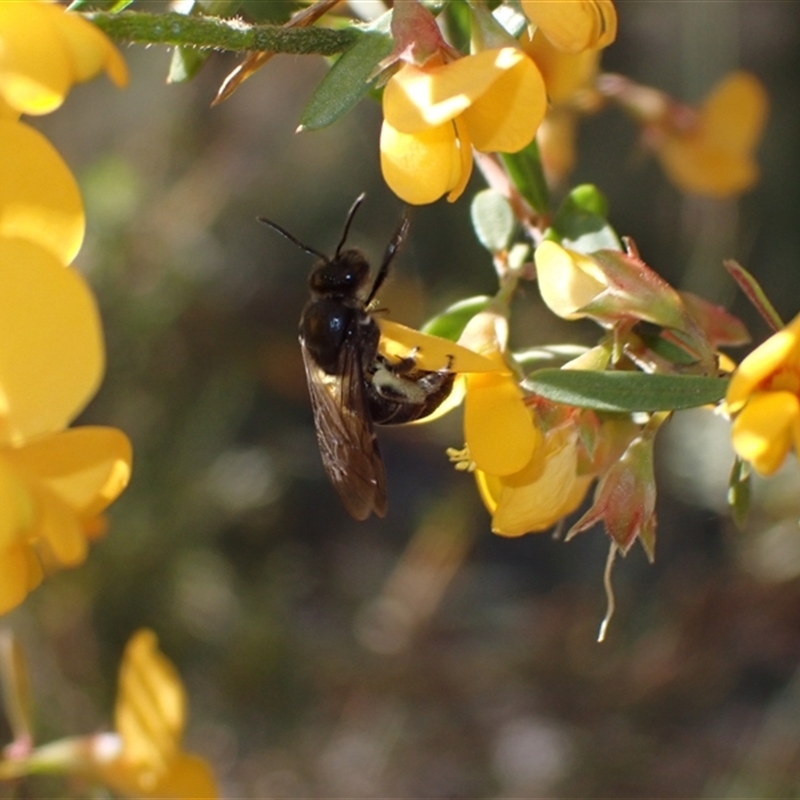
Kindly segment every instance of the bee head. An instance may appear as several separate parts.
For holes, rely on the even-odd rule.
[[[309,287],[312,292],[324,295],[342,294],[347,295],[355,295],[363,286],[368,278],[370,271],[369,263],[364,255],[358,249],[349,249],[339,253],[332,259],[325,259],[316,265],[309,278]]]

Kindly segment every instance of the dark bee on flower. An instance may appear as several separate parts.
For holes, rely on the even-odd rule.
[[[258,219],[305,251],[320,258],[309,276],[310,299],[302,311],[299,328],[299,337],[313,411],[317,438],[325,470],[348,512],[356,519],[364,521],[372,512],[383,518],[386,511],[386,483],[384,466],[373,424],[400,424],[420,419],[432,413],[450,393],[456,375],[447,368],[435,372],[418,369],[413,355],[393,362],[378,352],[380,330],[369,309],[386,278],[391,264],[405,240],[409,229],[409,217],[405,214],[389,242],[378,270],[372,281],[369,260],[356,248],[343,249],[355,214],[365,196],[361,194],[348,212],[341,238],[332,258],[304,244],[277,224],[262,217]]]

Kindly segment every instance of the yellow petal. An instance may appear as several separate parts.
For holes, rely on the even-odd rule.
[[[33,483],[31,487],[36,499],[36,517],[33,528],[28,537],[39,551],[45,565],[55,569],[63,567],[73,567],[85,561],[88,549],[88,542],[84,532],[83,524],[72,507],[40,483]]]
[[[68,54],[44,2],[1,2],[0,7],[0,93],[11,106],[24,113],[36,114],[49,113],[61,104],[71,84],[71,70]]]
[[[524,36],[522,40],[523,48],[533,59],[539,69],[544,80],[548,97],[553,104],[566,103],[578,92],[591,84],[598,70],[601,50],[589,49],[577,54],[565,52],[556,48],[538,28],[532,38]]]
[[[32,527],[35,519],[35,500],[28,486],[22,477],[5,458],[5,449],[0,454],[0,550],[4,550],[20,542]]]
[[[0,237],[25,239],[34,242],[50,252],[64,265],[71,263],[80,248],[83,239],[85,223],[83,207],[77,183],[61,157],[44,136],[29,126],[16,121],[0,120],[0,152],[2,156],[0,174]],[[0,9],[15,4],[0,2]]]
[[[465,438],[471,457],[478,469],[491,474],[503,476],[518,472],[529,462],[535,450],[541,444],[541,432],[535,424],[531,410],[525,405],[522,392],[510,373],[484,373],[469,375],[465,400],[464,423]]]
[[[571,53],[578,53],[590,48],[599,49],[607,46],[613,42],[616,36],[617,24],[616,12],[611,0],[521,0],[524,13],[528,18],[550,41],[558,49]]]
[[[759,170],[757,164],[749,154],[732,153],[709,149],[704,141],[682,137],[669,137],[658,149],[657,154],[662,167],[670,181],[682,191],[710,197],[722,198],[741,193],[755,184],[759,176]]]
[[[42,571],[38,561],[29,547],[23,543],[18,543],[0,551],[0,615],[5,613],[18,605],[24,600],[28,593],[38,586],[42,579]]]
[[[74,82],[88,79],[104,68],[115,83],[122,86],[126,79],[126,68],[119,54],[107,38],[92,24],[76,15],[66,13],[62,5],[18,0],[0,3],[0,94],[8,104],[22,113],[33,114],[49,113],[60,105]]]
[[[115,46],[98,27],[77,14],[63,11],[60,6],[50,5],[50,9],[70,56],[73,73],[73,79],[77,82],[87,81],[95,77],[101,70],[105,70],[110,80],[118,87],[124,87],[128,80],[127,68],[124,60]]]
[[[447,195],[447,201],[451,203],[456,201],[464,191],[471,175],[472,169],[472,146],[468,129],[462,115],[454,119],[453,124],[455,128],[459,159],[459,163],[451,177],[454,184]]]
[[[701,114],[701,123],[704,139],[720,149],[733,153],[745,153],[751,150],[760,140],[766,120],[768,103],[766,91],[762,85],[752,74],[744,72],[734,72],[723,79],[712,91],[702,105]]]
[[[107,507],[124,489],[129,479],[131,460],[131,447],[126,435],[117,429],[86,426],[59,432],[6,452],[7,461],[32,479],[39,481],[73,509],[81,518],[94,517]]]
[[[551,241],[544,241],[535,250],[535,259],[539,289],[543,300],[554,313],[565,319],[577,319],[584,316],[580,311],[605,290],[607,285],[601,272],[591,260],[580,254],[570,251]]]
[[[751,463],[755,470],[763,475],[771,475],[781,466],[795,439],[795,429],[800,419],[800,402],[796,396],[788,392],[761,392],[753,395],[734,421],[732,429],[732,442],[735,450],[741,458]]]
[[[185,721],[186,698],[182,683],[174,666],[158,649],[156,636],[149,630],[143,629],[134,634],[127,644],[120,669],[118,693],[115,709],[115,727],[122,737],[124,758],[150,772],[152,787],[166,773],[172,759],[176,756]]]
[[[498,51],[497,61],[508,60],[513,56],[513,65],[501,74],[484,93],[476,98],[463,114],[474,147],[481,152],[516,152],[530,144],[545,114],[547,103],[545,85],[538,68],[530,58],[511,48]]]
[[[577,117],[574,111],[568,108],[553,108],[545,117],[537,132],[536,138],[544,171],[549,185],[556,186],[560,185],[573,170],[577,159],[576,154],[576,137]]]
[[[381,332],[380,351],[391,359],[396,360],[413,357],[421,370],[436,371],[449,367],[452,371],[461,373],[480,372],[495,372],[502,369],[493,361],[452,341],[420,332],[388,319],[378,318],[377,322]]]
[[[384,91],[383,102],[384,118],[396,129],[405,133],[416,133],[452,120],[463,112],[489,89],[493,83],[522,61],[528,60],[523,52],[512,47],[484,51],[444,65],[422,68],[412,64],[404,64],[388,83]]]
[[[578,459],[575,434],[564,430],[547,437],[543,457],[537,455],[522,471],[499,480],[501,490],[498,494],[492,521],[492,532],[506,536],[519,536],[526,533],[546,530],[554,525],[562,518],[576,509],[583,499],[594,477],[577,475]]]
[[[381,167],[384,179],[394,193],[406,202],[417,205],[434,202],[454,187],[461,176],[462,164],[453,124],[449,123],[414,134],[401,133],[384,120],[380,136]]]
[[[52,256],[35,245],[19,240],[0,239],[0,442],[19,443],[27,438],[62,429],[77,415],[95,392],[102,374],[104,357],[100,323],[94,299],[82,277],[75,271],[61,267]]]
[[[755,349],[743,360],[734,373],[728,386],[725,403],[732,414],[740,409],[754,391],[777,371],[787,365],[798,367],[800,360],[800,314],[783,329],[772,336]]]
[[[180,753],[170,765],[168,770],[145,796],[153,798],[176,798],[190,800],[213,800],[218,797],[219,793],[213,773],[207,762],[198,756],[190,754]]]

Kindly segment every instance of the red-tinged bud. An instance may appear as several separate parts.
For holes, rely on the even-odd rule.
[[[569,531],[568,539],[602,521],[609,536],[624,554],[639,538],[650,560],[654,557],[656,518],[655,510],[656,490],[653,466],[653,439],[657,426],[647,428],[630,443],[620,459],[613,464],[600,479],[596,488],[593,505]]]

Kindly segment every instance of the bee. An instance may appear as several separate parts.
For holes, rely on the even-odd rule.
[[[410,221],[406,212],[391,238],[372,281],[370,263],[362,252],[355,248],[344,249],[353,219],[364,198],[363,193],[355,201],[348,212],[340,240],[332,258],[306,245],[277,224],[263,217],[258,219],[300,248],[319,259],[312,269],[309,279],[310,298],[302,311],[299,327],[299,338],[313,412],[318,443],[325,470],[346,510],[357,520],[364,520],[373,513],[382,518],[386,512],[386,476],[374,425],[400,424],[420,419],[432,413],[450,393],[456,375],[450,369],[452,359],[446,368],[435,372],[418,369],[413,355],[393,362],[378,352],[380,330],[370,311],[377,293],[388,275],[390,266],[407,237]]]

